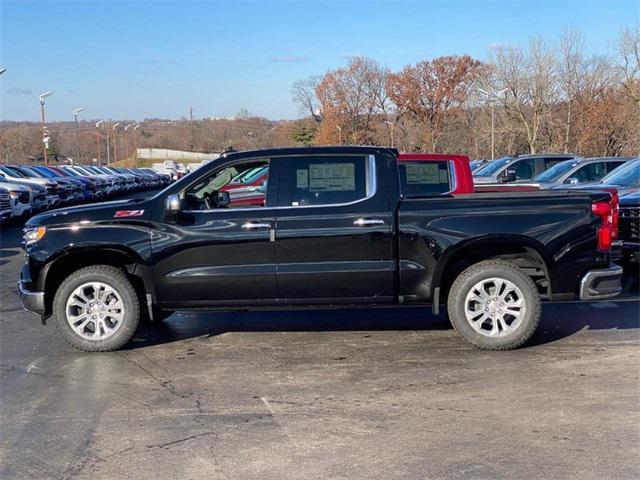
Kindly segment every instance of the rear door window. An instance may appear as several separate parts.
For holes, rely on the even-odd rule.
[[[444,194],[452,190],[449,166],[449,162],[445,160],[441,161],[417,162],[399,162],[399,168],[401,191],[403,196],[407,198],[413,197]]]

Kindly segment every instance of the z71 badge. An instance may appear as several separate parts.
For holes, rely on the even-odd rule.
[[[114,217],[115,218],[141,217],[144,213],[144,209],[141,210],[120,210],[115,212]]]

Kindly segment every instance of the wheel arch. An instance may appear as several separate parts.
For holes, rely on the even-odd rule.
[[[490,259],[501,259],[509,261],[523,270],[533,279],[537,286],[541,295],[547,298],[551,298],[552,290],[551,277],[552,260],[543,244],[529,237],[517,235],[501,235],[469,239],[444,252],[434,272],[433,283],[433,288],[440,288],[440,298],[446,298],[453,282],[460,273],[473,264]]]
[[[41,271],[38,281],[39,290],[45,292],[45,316],[51,315],[54,296],[60,283],[72,273],[82,268],[93,265],[107,265],[120,268],[125,272],[138,294],[143,300],[145,294],[153,294],[153,284],[149,267],[142,260],[137,253],[123,246],[93,246],[67,250],[48,263]]]

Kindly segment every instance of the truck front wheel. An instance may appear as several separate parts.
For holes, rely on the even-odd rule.
[[[61,284],[55,295],[53,303],[53,311],[58,329],[67,342],[78,349],[86,351],[110,351],[119,349],[131,339],[138,326],[140,314],[139,302],[135,290],[123,272],[117,268],[105,265],[97,265],[80,269],[68,276]]]
[[[508,262],[500,260],[488,260],[472,265],[462,272],[454,282],[448,296],[448,309],[450,320],[454,328],[470,343],[479,348],[489,350],[508,350],[516,348],[524,343],[532,336],[539,322],[541,311],[540,297],[533,280],[517,267]]]

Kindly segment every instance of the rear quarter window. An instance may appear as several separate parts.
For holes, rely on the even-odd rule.
[[[411,197],[443,194],[452,190],[449,166],[449,162],[445,160],[441,161],[417,162],[399,162],[399,170],[402,196],[406,197]]]

